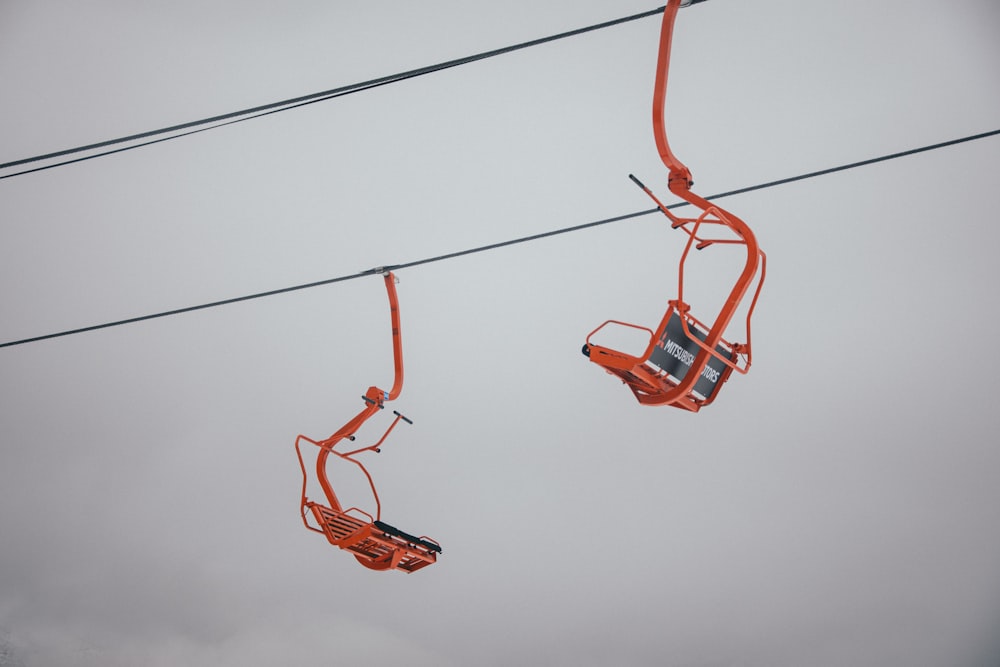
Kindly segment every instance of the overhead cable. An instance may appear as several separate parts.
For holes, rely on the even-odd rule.
[[[201,310],[327,285],[381,273],[389,270],[393,271],[446,260],[555,236],[643,216],[658,212],[658,207],[646,210],[630,213],[523,237],[399,264],[388,265],[345,275],[312,282],[160,312],[2,343],[0,347],[9,347],[134,323]],[[920,153],[993,136],[1000,135],[1000,129],[990,131],[856,162],[711,195],[706,199],[713,200],[764,189]],[[680,202],[666,207],[672,209],[687,206],[688,202]]]
[[[4,169],[134,142],[121,147],[28,169],[0,176],[3,179],[53,168],[141,147],[280,112],[405,80],[558,40],[610,27],[663,13],[664,6],[656,9],[476,54],[340,87],[228,113],[68,149],[16,160],[0,164],[0,169]],[[153,137],[161,137],[154,140],[142,141]]]

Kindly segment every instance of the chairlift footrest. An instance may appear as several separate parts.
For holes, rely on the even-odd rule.
[[[403,540],[411,544],[418,544],[423,546],[427,549],[439,553],[443,552],[440,545],[420,537],[414,536],[384,522],[377,520],[372,523],[375,527],[387,534]]]

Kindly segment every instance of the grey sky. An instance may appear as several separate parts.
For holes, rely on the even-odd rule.
[[[396,406],[413,418],[371,462],[388,523],[439,539],[445,551],[437,565],[412,575],[370,572],[301,526],[297,513],[300,476],[292,444],[297,433],[325,438],[357,411],[365,387],[392,381],[388,315],[381,279],[371,278],[165,319],[0,350],[0,665],[131,665],[420,664],[425,665],[972,666],[997,664],[1000,608],[999,364],[988,342],[997,325],[995,205],[1000,143],[997,137],[723,201],[755,229],[770,265],[754,328],[754,368],[724,386],[715,404],[696,415],[639,406],[626,389],[579,354],[586,334],[609,317],[653,326],[673,295],[682,238],[653,216],[398,273],[407,378]],[[0,182],[0,340],[7,341],[341,275],[650,208],[628,173],[668,197],[649,122],[659,19],[648,19],[199,135]],[[0,162],[331,88],[655,8],[639,2],[203,3],[35,2],[0,0]],[[704,195],[1000,128],[1000,8],[994,0],[889,0],[864,11],[855,3],[712,0],[679,13],[666,115],[670,141]],[[723,281],[707,273],[696,288],[709,297]],[[358,439],[377,438],[387,422],[374,419]]]

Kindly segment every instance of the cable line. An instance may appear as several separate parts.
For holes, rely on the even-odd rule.
[[[12,161],[0,164],[0,169],[8,168],[145,139],[172,132],[187,131],[166,137],[49,165],[0,176],[3,179],[65,165],[148,145],[271,114],[405,80],[558,40],[591,32],[663,13],[664,6],[656,9],[484,52],[332,89],[228,113],[77,147]]]
[[[42,166],[28,169],[5,175],[0,175],[0,180],[26,174],[84,161],[141,147],[159,143],[177,138],[191,135],[288,110],[362,91],[403,80],[412,77],[406,76],[401,77],[347,90],[322,97],[312,99],[292,105],[222,122],[217,124],[190,130],[185,132],[105,151]]]
[[[745,193],[816,177],[912,155],[989,137],[1000,134],[1000,129],[985,132],[939,143],[921,147],[847,164],[798,175],[726,192],[709,198],[716,198]]]
[[[236,297],[141,316],[1,343],[0,348],[9,347],[134,323],[206,309],[337,283],[377,274],[390,270],[395,271],[533,241],[639,217],[658,212],[660,208],[653,208],[518,238],[399,264],[388,265],[332,278]],[[981,139],[1000,134],[1000,129],[990,131],[821,170],[806,173],[708,196],[709,201],[764,189],[881,162]],[[688,202],[681,202],[665,207],[671,209],[687,206]]]

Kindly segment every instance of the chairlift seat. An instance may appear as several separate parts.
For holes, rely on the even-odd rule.
[[[714,401],[717,390],[727,381],[733,369],[726,361],[736,361],[738,347],[723,340],[715,345],[715,355],[708,355],[703,364],[698,361],[707,333],[699,321],[687,315],[683,322],[681,313],[672,305],[656,331],[613,320],[607,321],[589,335],[583,349],[584,355],[629,386],[640,403],[652,405],[667,402],[687,410],[695,412]],[[642,356],[637,356],[592,343],[590,338],[610,323],[646,330],[650,336],[650,342]],[[693,366],[699,375],[696,383],[684,382]],[[677,395],[677,389],[683,382],[688,388],[684,395]],[[693,339],[692,335],[700,341],[701,345]]]
[[[426,538],[411,535],[379,520],[363,519],[351,514],[351,510],[337,511],[316,503],[308,503],[313,515],[329,542],[333,545],[353,553],[359,562],[369,568],[378,570],[395,569],[412,572],[435,563],[438,554],[442,552],[440,545]]]

